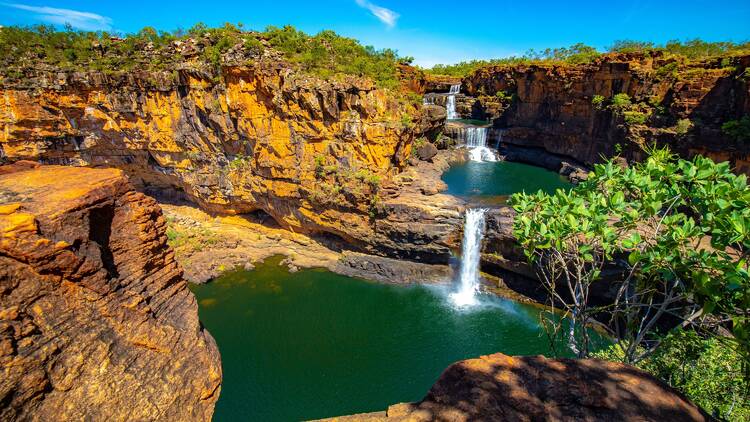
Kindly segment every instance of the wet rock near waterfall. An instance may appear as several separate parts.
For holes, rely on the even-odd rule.
[[[345,252],[332,270],[337,273],[353,277],[359,277],[381,282],[399,284],[422,283],[439,283],[451,281],[452,269],[446,265],[435,265],[395,259],[352,252]]]

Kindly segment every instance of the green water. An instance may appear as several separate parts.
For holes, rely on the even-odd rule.
[[[382,410],[392,403],[420,400],[446,366],[458,360],[496,352],[511,354],[541,354],[550,350],[538,324],[539,309],[495,297],[483,297],[481,305],[467,310],[455,309],[439,287],[385,285],[341,276],[322,270],[303,270],[293,274],[277,264],[279,259],[272,259],[252,271],[231,272],[208,284],[190,287],[199,299],[201,320],[217,341],[222,357],[224,379],[214,421],[290,421]]]
[[[441,176],[448,186],[447,193],[457,196],[478,198],[487,200],[495,199],[501,202],[508,196],[521,191],[535,192],[541,189],[546,192],[552,193],[559,188],[566,189],[572,187],[568,181],[557,173],[538,167],[520,163],[502,161],[496,162],[479,162],[470,161],[454,165]]]

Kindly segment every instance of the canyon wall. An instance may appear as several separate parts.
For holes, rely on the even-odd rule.
[[[464,95],[457,97],[457,109],[464,117],[491,118],[496,128],[504,129],[502,139],[506,144],[543,149],[547,152],[570,157],[588,165],[601,161],[602,157],[619,153],[626,158],[636,160],[643,158],[643,147],[655,144],[668,145],[675,151],[685,156],[701,153],[719,161],[729,160],[738,171],[750,174],[750,146],[723,133],[721,124],[750,115],[750,76],[747,69],[750,64],[750,56],[745,56],[694,62],[662,57],[659,53],[646,54],[612,54],[603,56],[588,64],[576,65],[561,64],[498,66],[483,68],[464,78],[462,87]],[[611,105],[614,95],[626,93],[633,104],[617,112]],[[628,121],[628,114],[635,120],[646,115],[645,121]],[[596,96],[603,100],[597,104]]]
[[[210,421],[219,394],[222,376],[219,353],[215,342],[199,323],[197,304],[167,243],[166,223],[155,200],[134,191],[121,171],[114,169],[83,169],[23,162],[0,167],[0,362],[3,374],[0,380],[0,420],[191,420]]]
[[[408,102],[407,96],[392,90],[376,89],[369,81],[353,78],[327,82],[295,72],[286,63],[257,61],[253,66],[224,67],[217,77],[186,66],[172,72],[154,73],[40,72],[0,87],[0,157],[6,161],[28,159],[50,164],[121,168],[140,190],[178,192],[207,210],[230,214],[262,211],[272,216],[281,226],[294,231],[333,234],[368,252],[418,259],[445,261],[450,253],[447,240],[457,228],[432,215],[422,204],[399,201],[399,189],[391,181],[410,157],[414,138],[439,130],[445,115],[442,109]]]

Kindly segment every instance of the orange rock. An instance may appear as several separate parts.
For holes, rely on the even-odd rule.
[[[0,166],[0,198],[14,198],[14,202],[0,206],[0,350],[0,396],[5,397],[0,420],[210,420],[222,381],[218,347],[198,321],[197,305],[166,242],[165,222],[154,200],[132,190],[122,171],[114,169],[89,169],[68,167]]]

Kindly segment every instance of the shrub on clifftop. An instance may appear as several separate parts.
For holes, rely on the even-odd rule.
[[[225,63],[225,55],[232,50],[231,59],[249,62],[256,60],[266,48],[277,50],[284,58],[304,71],[326,79],[341,75],[351,75],[369,78],[382,87],[393,87],[398,83],[397,64],[410,62],[412,58],[398,56],[396,51],[388,49],[378,50],[370,46],[363,46],[357,41],[326,30],[311,36],[290,26],[279,28],[270,26],[263,32],[245,31],[242,24],[234,25],[228,23],[215,29],[199,23],[186,31],[164,32],[147,27],[136,33],[121,37],[111,33],[78,31],[68,27],[61,31],[52,26],[40,25],[29,27],[0,27],[0,76],[21,77],[23,68],[36,69],[45,64],[64,70],[98,70],[108,72],[138,70],[160,71],[173,69],[179,63],[190,62],[196,57],[216,70]]]

